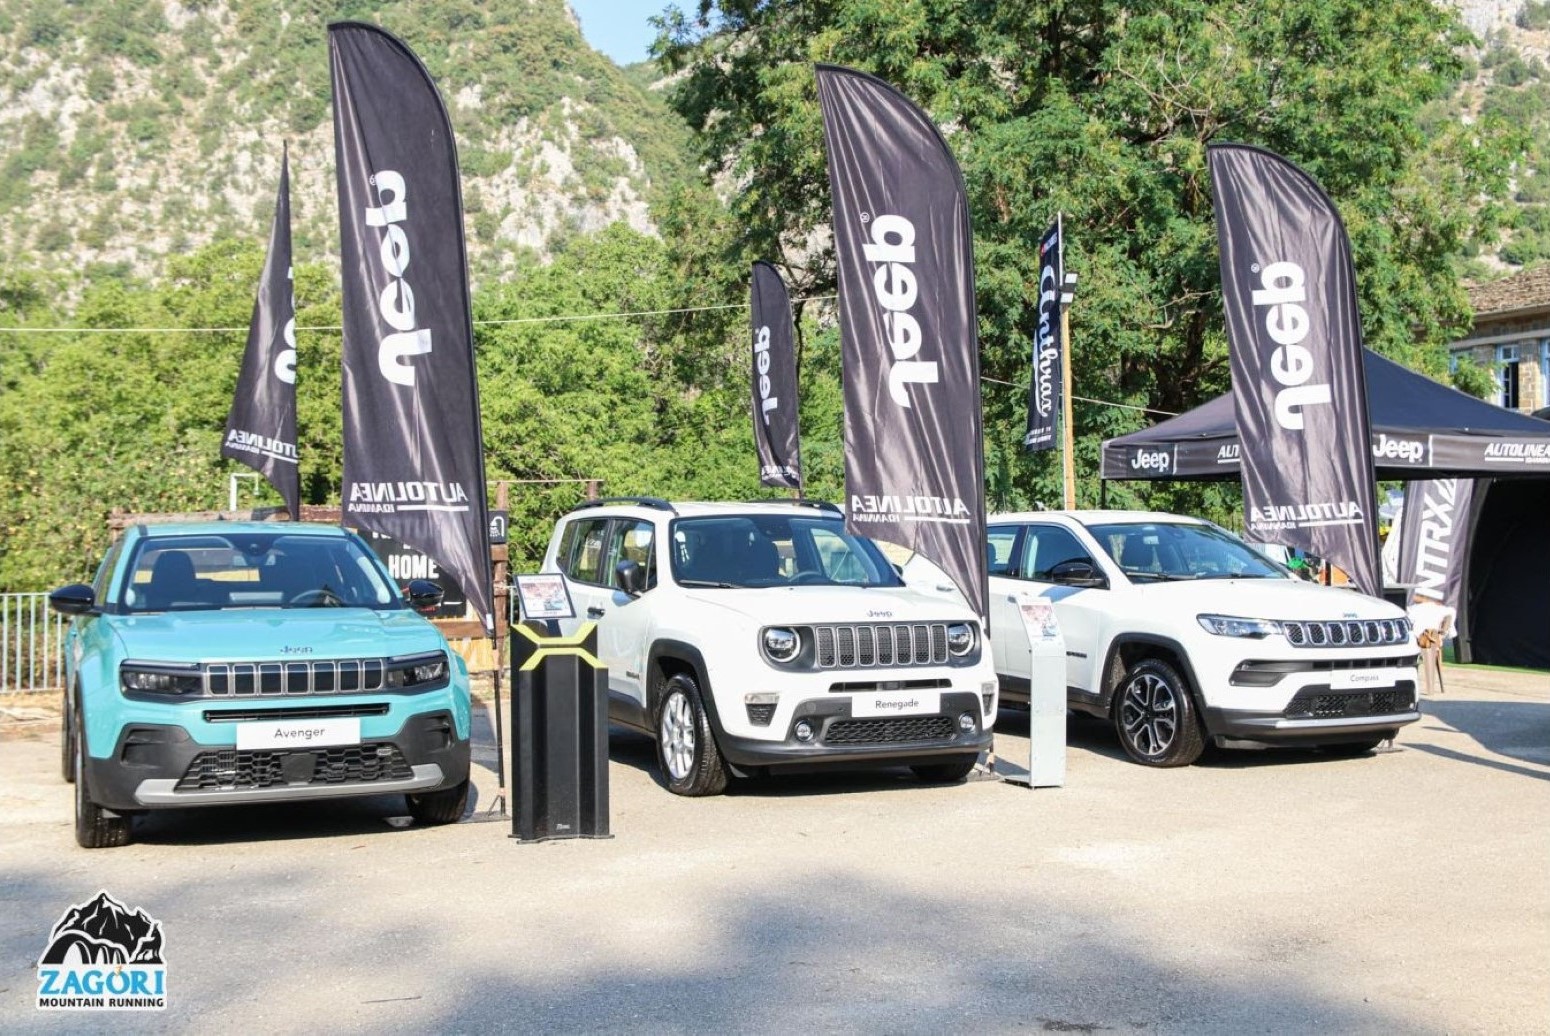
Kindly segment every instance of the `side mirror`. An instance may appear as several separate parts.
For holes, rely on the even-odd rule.
[[[1089,562],[1081,560],[1071,560],[1056,565],[1050,571],[1050,581],[1059,585],[1081,588],[1108,588],[1107,578]]]
[[[82,615],[91,612],[95,606],[94,593],[90,585],[82,584],[71,584],[52,591],[48,597],[49,606],[55,611],[65,615]]]
[[[425,579],[416,579],[410,581],[406,589],[406,596],[409,604],[417,612],[423,615],[433,614],[441,605],[444,597],[444,590],[437,584]]]
[[[641,565],[635,561],[627,559],[616,562],[615,571],[620,588],[631,597],[637,597],[644,591],[645,575]]]

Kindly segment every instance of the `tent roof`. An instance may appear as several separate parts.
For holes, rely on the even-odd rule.
[[[1550,424],[1482,401],[1412,371],[1369,350],[1363,350],[1375,471],[1377,479],[1537,476],[1550,477]],[[1185,413],[1137,432],[1103,442],[1102,479],[1238,479],[1240,470],[1234,402],[1229,392]]]

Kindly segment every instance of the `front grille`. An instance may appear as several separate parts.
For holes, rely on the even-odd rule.
[[[1410,636],[1410,625],[1407,619],[1315,621],[1285,620],[1279,623],[1289,643],[1297,647],[1382,646],[1408,643]]]
[[[1407,682],[1395,688],[1375,691],[1303,691],[1298,693],[1284,711],[1286,718],[1313,718],[1318,719],[1381,716],[1411,711],[1414,707],[1414,687]]]
[[[258,709],[208,709],[202,714],[207,723],[237,722],[264,722],[278,720],[297,720],[363,717],[385,715],[389,712],[389,706],[385,703],[372,704]]]
[[[869,719],[842,719],[831,722],[824,736],[824,743],[829,745],[848,744],[881,744],[947,740],[955,737],[956,725],[948,716],[928,716]]]
[[[911,666],[945,664],[949,658],[946,623],[904,625],[870,624],[851,624],[814,627],[817,654],[817,664],[820,669]]]
[[[204,694],[210,697],[253,697],[289,695],[375,692],[383,689],[385,666],[382,658],[360,658],[356,659],[250,663],[210,663],[203,668]]]
[[[414,773],[399,749],[391,743],[380,742],[353,746],[322,747],[308,750],[249,750],[223,749],[201,752],[196,756],[174,790],[181,792],[260,789],[277,786],[358,784],[411,779]]]

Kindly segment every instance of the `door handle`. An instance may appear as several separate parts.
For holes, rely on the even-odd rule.
[[[587,614],[589,618],[601,618],[605,613],[605,609],[594,606],[589,606],[587,610]]]

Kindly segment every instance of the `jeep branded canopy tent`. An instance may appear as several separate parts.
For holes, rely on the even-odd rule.
[[[1550,424],[1468,396],[1367,350],[1364,354],[1375,477],[1380,480],[1483,479],[1465,535],[1467,604],[1459,609],[1461,660],[1550,668],[1543,630],[1550,629],[1550,530]],[[1179,416],[1102,444],[1102,480],[1227,480],[1239,478],[1239,444],[1232,396],[1229,392]]]
[[[1532,476],[1550,478],[1550,424],[1476,399],[1410,370],[1369,350],[1364,353],[1375,475],[1378,480]],[[1162,479],[1227,480],[1239,478],[1239,443],[1232,396],[1229,392],[1183,414],[1143,430],[1105,441],[1102,448],[1101,479],[1106,480]]]

